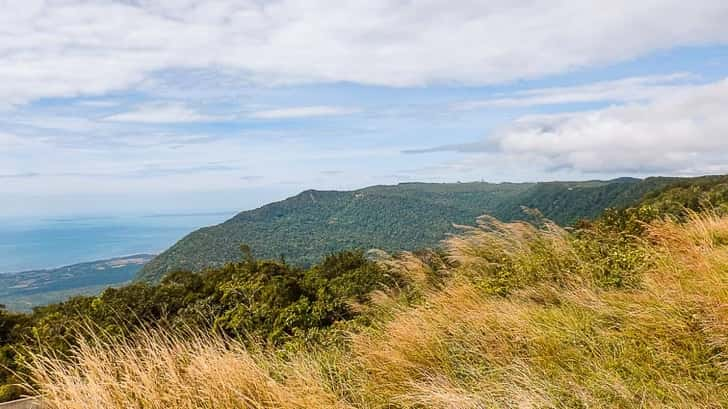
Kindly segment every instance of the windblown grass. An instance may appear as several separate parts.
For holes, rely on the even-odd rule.
[[[684,225],[668,220],[647,225],[645,237],[630,239],[573,234],[548,223],[540,229],[524,223],[501,223],[488,218],[445,243],[444,259],[426,259],[410,254],[386,262],[389,267],[411,277],[421,295],[414,302],[390,293],[374,297],[389,314],[353,334],[346,346],[323,350],[313,347],[291,351],[253,350],[238,342],[207,335],[187,337],[155,331],[141,333],[135,338],[109,345],[94,338],[81,343],[70,361],[37,355],[31,363],[34,379],[52,409],[183,408],[342,408],[641,407],[650,408],[673,407],[708,408],[728,407],[728,219],[711,214],[693,214]]]
[[[108,345],[99,338],[83,339],[75,352],[74,365],[69,365],[58,359],[36,356],[33,363],[35,376],[48,405],[58,408],[96,409],[101,408],[216,408],[286,408],[341,407],[335,394],[327,388],[328,382],[321,377],[322,373],[314,360],[295,357],[284,360],[271,352],[248,350],[240,343],[209,335],[170,335],[158,330],[148,330],[140,333],[135,339]]]

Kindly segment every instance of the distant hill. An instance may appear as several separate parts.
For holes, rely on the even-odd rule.
[[[377,248],[391,251],[415,249],[435,245],[448,234],[455,231],[453,224],[471,224],[478,215],[489,214],[503,220],[524,218],[522,207],[539,209],[545,216],[560,224],[567,225],[581,218],[595,218],[607,207],[624,207],[636,203],[647,193],[664,187],[679,180],[674,178],[651,178],[645,179],[621,178],[608,181],[525,183],[463,183],[445,184],[405,183],[394,186],[374,186],[354,191],[305,191],[291,198],[242,213],[219,225],[200,229],[188,235],[146,265],[137,277],[141,280],[156,281],[168,272],[181,269],[194,271],[241,259],[240,244],[247,244],[257,258],[282,258],[294,264],[310,265],[329,253],[352,248],[364,249]]]
[[[668,214],[680,216],[684,214],[686,209],[694,211],[699,211],[709,207],[722,214],[728,214],[728,175],[714,175],[679,179],[662,189],[654,190],[645,195],[641,204],[653,207],[658,214]]]
[[[80,295],[94,295],[111,286],[119,286],[129,282],[137,274],[144,264],[150,261],[155,256],[146,254],[130,256],[77,264],[58,268],[20,272],[14,273],[0,274],[0,303],[6,306],[9,310],[18,311],[28,311],[33,307],[62,301],[71,296]]]

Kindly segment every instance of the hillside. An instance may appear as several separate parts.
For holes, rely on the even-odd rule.
[[[92,262],[81,263],[57,268],[12,273],[0,274],[0,304],[13,311],[28,311],[33,307],[62,301],[70,296],[81,295],[94,295],[99,293],[109,286],[117,286],[128,282],[136,275],[143,265],[152,259],[152,255],[143,254]]]
[[[34,387],[52,407],[62,409],[178,408],[182,409],[273,408],[598,408],[669,407],[716,408],[728,406],[728,269],[727,178],[702,178],[685,181],[649,195],[634,207],[609,213],[569,231],[551,223],[502,222],[486,216],[442,242],[441,250],[378,256],[374,261],[358,253],[339,253],[305,270],[274,261],[248,259],[197,274],[181,272],[169,275],[157,287],[141,283],[37,310],[32,317],[6,316],[6,322],[15,323],[6,338],[24,343],[23,330],[36,334],[54,351],[31,352],[15,364],[29,372]],[[85,316],[104,331],[70,331]],[[712,210],[702,211],[707,198],[715,199]]]
[[[635,203],[646,193],[667,185],[675,179],[654,177],[645,180],[623,178],[609,181],[489,184],[485,183],[433,184],[409,183],[392,186],[375,186],[353,191],[307,191],[286,200],[241,213],[219,225],[201,229],[190,234],[146,265],[140,273],[139,280],[158,281],[165,273],[180,269],[196,271],[206,267],[221,265],[241,258],[240,244],[247,244],[258,258],[283,258],[294,264],[310,265],[326,254],[342,250],[380,248],[388,251],[405,250],[434,246],[448,234],[456,231],[452,224],[471,224],[474,219],[483,214],[490,214],[502,220],[523,219],[522,206],[538,209],[547,217],[562,225],[570,224],[581,218],[594,218],[608,207],[622,207]]]

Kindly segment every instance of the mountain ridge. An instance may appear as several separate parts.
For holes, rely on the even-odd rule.
[[[506,221],[524,217],[523,207],[538,209],[548,218],[560,224],[568,225],[582,218],[593,218],[609,207],[625,207],[636,202],[649,192],[674,182],[676,178],[655,177],[646,179],[620,178],[610,180],[497,183],[479,182],[447,183],[408,182],[395,185],[376,185],[349,191],[309,189],[283,200],[239,213],[223,223],[196,230],[156,257],[141,270],[136,279],[144,281],[157,281],[167,273],[177,270],[200,270],[242,258],[240,246],[246,244],[257,258],[283,258],[295,264],[309,265],[327,254],[342,250],[378,248],[390,251],[410,250],[434,246],[448,234],[455,231],[453,224],[470,224],[478,215],[489,214]]]

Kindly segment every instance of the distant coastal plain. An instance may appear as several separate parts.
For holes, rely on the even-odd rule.
[[[11,220],[0,222],[0,303],[13,311],[27,311],[36,306],[62,301],[73,295],[95,295],[107,288],[128,283],[143,266],[157,253],[168,247],[185,235],[201,227],[217,224],[229,218],[233,212],[215,213],[171,214],[107,217],[68,217],[37,220]]]
[[[34,307],[62,301],[72,296],[81,295],[95,295],[110,287],[117,287],[129,283],[140,269],[155,256],[148,254],[140,254],[131,256],[78,264],[51,269],[37,270],[5,274],[0,274],[0,304],[13,311],[29,311]]]

